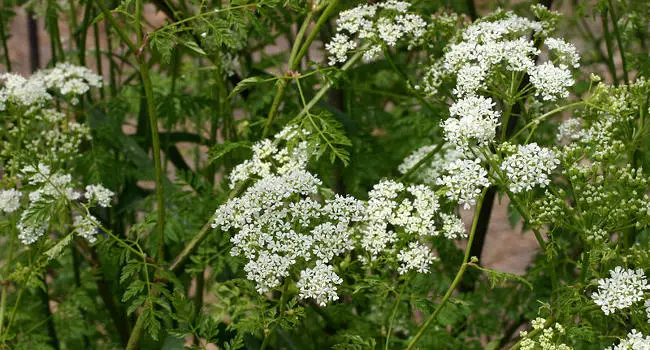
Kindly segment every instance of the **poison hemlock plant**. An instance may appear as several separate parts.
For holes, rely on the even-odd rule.
[[[178,348],[287,349],[643,349],[650,347],[650,253],[649,147],[650,84],[647,80],[648,6],[629,1],[600,1],[593,13],[578,4],[568,17],[537,3],[478,13],[470,1],[449,9],[434,1],[281,1],[271,0],[114,2],[100,1],[37,4],[34,10],[45,18],[53,55],[48,67],[26,75],[11,73],[6,9],[0,15],[0,34],[7,73],[0,74],[0,257],[0,349],[174,349]],[[510,222],[536,241],[536,248],[516,273],[498,270],[473,254],[483,251],[494,199],[507,205]],[[150,5],[161,11],[162,23],[144,15]],[[63,22],[71,29],[72,41],[63,40],[58,26]]]

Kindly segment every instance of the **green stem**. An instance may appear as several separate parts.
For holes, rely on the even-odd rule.
[[[408,284],[408,280],[406,281],[405,281],[396,297],[395,303],[390,317],[389,325],[386,338],[385,346],[385,350],[389,350],[390,339],[394,323],[395,318],[397,314],[398,309],[406,286]]]
[[[176,271],[194,250],[197,246],[207,235],[211,230],[212,219],[210,219],[201,229],[197,235],[193,237],[191,241],[187,244],[178,256],[173,260],[168,269],[171,271]]]
[[[95,51],[95,57],[97,72],[100,76],[103,76],[103,70],[101,52],[100,38],[99,35],[100,35],[98,23],[93,23],[93,31]],[[103,101],[105,96],[104,87],[103,85],[99,90],[100,96]],[[94,16],[97,16],[96,9],[93,12]],[[86,5],[90,7],[90,4]]]
[[[10,266],[12,262],[16,235],[16,230],[15,215],[11,215],[11,234],[10,241],[9,252],[6,263],[4,277],[8,276],[10,270]],[[7,301],[9,285],[9,281],[0,281],[2,284],[2,294],[0,298],[0,335],[3,334],[4,316]]]
[[[439,144],[431,151],[424,157],[399,178],[397,180],[398,182],[402,182],[406,180],[416,171],[423,165],[439,152],[445,144],[446,143],[442,142]]]
[[[4,15],[3,17],[4,7],[3,5],[1,9],[0,7],[0,39],[2,42],[3,49],[5,58],[5,63],[7,71],[7,72],[11,72],[12,70],[11,61],[9,53],[9,51],[7,43],[7,38],[5,32]]]
[[[307,52],[311,44],[319,32],[321,28],[327,20],[338,4],[340,0],[332,0],[317,21],[312,30],[299,51],[296,50],[300,45],[313,16],[315,9],[307,15],[297,34],[296,39],[289,58],[289,70],[292,71],[296,70],[302,58]],[[280,103],[286,90],[287,81],[283,79],[278,82],[279,86],[268,114],[262,135],[262,138],[266,138],[270,130],[270,127],[277,114]]]
[[[296,56],[295,56],[293,61],[291,61],[293,65],[293,69],[295,69],[302,58],[307,52],[311,44],[316,37],[319,33],[321,28],[327,21],[336,8],[340,0],[331,0],[318,20]],[[298,38],[296,38],[296,44],[299,44]],[[314,9],[315,12],[318,9]]]
[[[130,337],[126,347],[126,350],[134,350],[139,348],[139,344],[140,338],[144,328],[144,320],[145,318],[140,315],[137,320]]]
[[[296,117],[296,119],[300,119],[306,114],[326,95],[330,88],[334,85],[334,81],[331,80],[326,83],[321,88],[316,94],[304,107],[299,113]],[[340,71],[344,72],[350,69],[354,63],[360,59],[363,53],[363,48],[356,53],[341,67]]]
[[[123,27],[118,24],[113,16],[106,6],[103,0],[94,0],[104,15],[104,17],[108,22],[112,28],[116,31],[122,40],[129,48],[133,52],[137,52],[137,47],[129,38]],[[139,41],[143,39],[139,35],[138,39]],[[138,24],[139,32],[141,32],[141,28]]]
[[[557,113],[570,108],[581,105],[586,103],[586,101],[581,101],[569,104],[554,109],[534,119],[527,124],[511,137],[509,139],[514,139],[518,136],[525,130],[533,126],[538,124],[545,119]]]
[[[458,285],[461,281],[470,260],[470,252],[477,226],[479,216],[483,202],[485,192],[484,190],[477,202],[473,221],[466,248],[462,264],[455,277],[452,283],[443,297],[440,303],[430,316],[420,328],[413,339],[408,344],[407,349],[413,349],[417,342],[423,335],[426,330],[436,318]]]
[[[284,283],[280,301],[280,305],[279,309],[278,318],[280,319],[283,317],[285,308],[287,302],[289,283],[290,285],[290,281],[288,278]],[[267,347],[270,340],[271,336],[275,331],[278,327],[279,321],[275,321],[272,328],[267,335],[266,334],[260,349],[261,350],[265,350]]]
[[[618,27],[617,18],[615,14],[614,8],[612,0],[608,0],[610,10],[610,14],[612,21],[614,34],[616,38],[620,55],[623,72],[623,77],[626,84],[629,84],[629,80],[627,68],[626,63],[626,59],[624,51],[623,43],[621,35]]]
[[[618,85],[618,80],[617,78],[615,65],[613,55],[613,48],[611,36],[609,29],[607,15],[608,10],[606,7],[601,14],[601,19],[606,45],[608,58],[607,56],[607,63],[614,85]]]
[[[143,52],[140,52],[138,58],[139,66],[147,102],[147,108],[149,119],[155,168],[156,191],[157,207],[157,220],[156,224],[158,237],[158,242],[157,259],[160,261],[164,260],[164,236],[165,214],[165,206],[163,172],[161,160],[160,142],[158,132],[158,124],[151,80],[149,73],[149,67]],[[142,0],[136,0],[136,20],[138,21],[136,27],[138,44],[139,48],[143,46],[143,39],[142,26],[140,20],[142,16]]]

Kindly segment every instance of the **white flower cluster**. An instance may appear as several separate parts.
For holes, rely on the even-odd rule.
[[[85,187],[86,191],[84,195],[87,201],[92,203],[96,202],[99,206],[104,207],[110,207],[112,198],[115,194],[100,184],[96,185],[89,185]]]
[[[374,260],[384,253],[389,253],[394,243],[398,242],[399,236],[393,229],[401,227],[407,235],[416,237],[421,236],[435,236],[439,234],[435,226],[434,217],[439,207],[438,201],[434,192],[425,185],[409,186],[406,190],[414,199],[405,198],[398,202],[397,198],[404,195],[405,185],[389,180],[381,180],[369,193],[369,197],[366,207],[366,219],[359,230],[361,247],[370,254],[371,260]]]
[[[456,215],[441,213],[442,225],[441,230],[447,239],[463,239],[467,238],[467,233],[463,221]]]
[[[52,109],[44,109],[37,111],[36,109],[32,118],[26,118],[21,121],[21,130],[15,130],[29,136],[24,140],[22,148],[31,155],[35,155],[38,161],[49,162],[64,161],[76,156],[82,142],[91,140],[90,130],[88,126],[72,121],[66,121],[65,114]],[[12,156],[11,152],[8,153],[2,152],[2,156]]]
[[[337,21],[337,32],[331,41],[324,46],[329,53],[329,64],[334,65],[339,62],[344,63],[347,59],[348,52],[356,48],[359,40],[364,40],[370,43],[363,56],[364,60],[369,61],[376,57],[381,51],[384,45],[395,47],[400,40],[408,39],[411,45],[417,42],[425,33],[427,23],[417,14],[407,13],[411,4],[404,1],[389,0],[378,4],[366,4],[341,12]]]
[[[350,225],[363,219],[363,203],[351,197],[337,196],[323,200],[319,196],[320,180],[305,169],[309,156],[306,144],[301,142],[294,152],[278,147],[269,140],[263,140],[254,146],[252,159],[236,169],[238,182],[250,178],[253,183],[238,197],[231,199],[216,210],[213,227],[233,232],[231,255],[244,257],[248,260],[245,267],[247,278],[255,282],[258,293],[264,293],[281,285],[296,265],[316,266],[302,269],[299,287],[301,296],[314,298],[320,305],[337,299],[336,285],[341,283],[329,261],[355,248]],[[285,129],[275,137],[277,141],[302,135],[297,129]],[[253,174],[260,178],[255,181]]]
[[[481,165],[479,159],[472,160],[468,159],[460,159],[448,164],[445,170],[448,174],[437,180],[437,184],[446,187],[446,196],[451,200],[463,205],[464,209],[468,209],[475,204],[478,197],[482,193],[482,188],[491,185],[487,176],[487,172]]]
[[[272,169],[275,168],[278,174],[285,174],[300,169],[304,169],[309,159],[310,152],[307,141],[301,141],[294,147],[290,149],[287,147],[279,147],[280,142],[295,140],[300,137],[305,137],[308,133],[303,130],[299,130],[295,127],[288,127],[279,133],[274,137],[274,141],[267,139],[260,141],[253,145],[252,149],[253,153],[252,158],[236,166],[230,173],[230,188],[232,189],[239,184],[254,177],[261,178],[268,176],[272,173]]]
[[[388,259],[396,258],[399,262],[398,273],[403,274],[413,271],[424,273],[429,271],[429,266],[437,259],[430,248],[420,241],[427,237],[437,236],[441,233],[436,226],[435,219],[439,217],[443,223],[441,231],[445,237],[451,239],[462,238],[464,234],[464,227],[458,228],[459,217],[439,212],[439,206],[437,197],[434,191],[425,185],[419,185],[406,187],[402,184],[389,180],[381,180],[369,193],[369,198],[366,205],[365,219],[359,228],[359,245],[369,256],[368,262],[373,261],[381,257]]]
[[[325,264],[318,260],[314,268],[308,268],[301,271],[300,278],[296,284],[300,291],[299,297],[304,298],[312,298],[321,306],[326,306],[328,302],[338,300],[337,289],[335,286],[340,284],[344,281],[334,272],[334,268],[330,265]]]
[[[71,174],[52,173],[50,167],[40,163],[37,167],[27,166],[21,170],[29,185],[37,187],[28,194],[29,206],[22,213],[17,226],[19,233],[18,237],[26,246],[35,242],[48,230],[53,215],[58,213],[52,210],[61,201],[77,201],[82,194],[73,187]],[[94,224],[88,218],[77,216],[74,221],[73,226],[76,233],[80,236],[85,238],[91,243],[96,241]],[[98,205],[110,204],[110,194],[100,185],[95,185],[96,191],[101,192],[106,200],[98,201]]]
[[[429,273],[429,266],[438,258],[433,255],[430,249],[418,242],[410,242],[408,248],[402,250],[398,253],[397,257],[401,264],[398,269],[399,274],[405,274],[411,270],[414,270],[421,273]]]
[[[489,143],[495,138],[496,128],[499,124],[499,113],[493,110],[494,103],[491,98],[486,98],[482,96],[469,96],[454,103],[450,108],[450,117],[441,123],[445,133],[445,139],[458,147],[459,149],[464,150],[468,147],[470,140],[475,140],[480,146]]]
[[[22,196],[21,192],[14,189],[9,189],[7,190],[0,190],[0,211],[7,213],[11,213],[17,210],[20,206],[20,200]]]
[[[614,270],[610,270],[610,277],[598,280],[598,291],[593,293],[591,296],[595,303],[600,306],[602,310],[606,315],[630,307],[635,303],[643,300],[644,292],[650,288],[648,284],[643,270],[624,269],[618,265]]]
[[[47,91],[52,90],[70,98],[71,104],[76,104],[79,96],[85,93],[92,87],[101,87],[101,76],[94,73],[85,67],[77,66],[67,63],[59,63],[56,67],[49,69],[39,71],[27,79],[19,75],[8,73],[0,75],[0,110],[6,110],[8,104],[23,110],[29,107],[40,107],[53,98]]]
[[[462,41],[448,47],[444,57],[443,66],[446,71],[459,75],[455,92],[460,97],[477,93],[479,89],[484,88],[490,72],[498,66],[503,66],[506,70],[519,72],[525,71],[535,65],[533,57],[539,53],[532,41],[527,38],[528,33],[541,30],[541,24],[515,15],[511,12],[506,12],[502,18],[493,21],[487,20],[477,22],[467,27],[462,35]]]
[[[505,172],[509,186],[510,191],[517,193],[530,190],[535,186],[546,187],[550,182],[549,174],[554,170],[560,162],[552,150],[538,146],[535,142],[525,145],[519,145],[516,153],[505,158],[501,165],[501,170]]]
[[[26,79],[19,75],[10,73],[0,74],[0,82],[2,86],[0,90],[0,111],[6,110],[8,104],[21,110],[33,106],[39,106],[50,100],[53,97],[48,93],[46,88],[42,81],[35,79]]]
[[[575,83],[567,66],[579,67],[579,56],[574,46],[560,39],[548,38],[545,43],[549,49],[555,53],[560,62],[559,66],[554,66],[550,61],[536,67],[534,59],[540,52],[534,45],[533,41],[528,37],[530,32],[541,34],[544,30],[544,23],[533,21],[517,16],[511,12],[505,12],[495,20],[484,20],[475,23],[466,28],[462,35],[462,41],[449,46],[443,60],[442,66],[445,72],[456,75],[456,85],[454,92],[458,97],[471,96],[486,88],[494,71],[502,68],[508,71],[529,73],[531,83],[537,90],[537,95],[542,96],[543,100],[554,100],[559,97],[564,98],[568,96],[566,88],[571,86]]]
[[[444,171],[447,164],[463,157],[463,154],[450,144],[445,144],[437,153],[432,156],[430,160],[420,166],[411,177],[418,182],[430,185],[434,185],[437,179],[444,174]],[[400,173],[405,174],[415,166],[438,146],[435,145],[428,145],[417,149],[404,159],[402,163],[399,165],[398,170]]]
[[[569,142],[577,140],[581,137],[581,128],[582,124],[580,119],[575,118],[571,118],[564,121],[559,125],[557,134],[556,135],[556,140],[559,142],[566,141],[564,142]]]
[[[98,220],[93,216],[87,217],[79,215],[74,217],[73,226],[74,232],[79,236],[87,240],[91,243],[94,243],[96,240],[96,234],[97,232],[95,222]]]
[[[558,38],[547,38],[544,43],[551,51],[553,51],[560,61],[560,63],[575,68],[580,68],[580,57],[578,53],[577,48],[572,44],[567,42],[562,39]]]
[[[79,103],[77,97],[86,93],[92,87],[102,87],[102,77],[96,74],[86,67],[73,65],[66,62],[57,64],[54,68],[39,71],[32,78],[42,80],[46,88],[58,91],[60,94],[71,98],[72,105]]]
[[[565,334],[565,330],[563,326],[556,322],[552,327],[545,327],[546,319],[538,317],[531,322],[533,329],[541,332],[535,341],[529,336],[527,331],[521,331],[520,336],[522,339],[520,346],[522,350],[533,350],[537,349],[548,350],[570,350],[573,348],[557,341],[557,337]]]
[[[619,344],[612,347],[605,348],[605,350],[646,350],[650,349],[650,336],[645,336],[640,332],[633,328],[628,334],[626,339],[620,339]]]
[[[567,87],[573,86],[575,82],[570,72],[565,65],[561,64],[556,66],[549,62],[529,68],[529,80],[536,89],[535,96],[542,96],[542,99],[546,101],[554,101],[558,98],[566,98],[570,95]]]

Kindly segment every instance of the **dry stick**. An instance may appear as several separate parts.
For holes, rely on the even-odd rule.
[[[310,12],[305,19],[297,35],[295,43],[289,58],[289,70],[292,71],[297,68],[302,58],[307,52],[312,42],[318,34],[321,28],[326,22],[333,11],[334,11],[340,0],[332,0],[319,18],[314,27],[305,41],[300,50],[296,52],[296,48],[300,45],[301,39],[309,25],[313,12],[318,9],[315,9]],[[287,82],[283,79],[279,81],[279,85],[266,121],[262,135],[262,139],[266,137],[270,131],[270,127],[277,113],[281,101],[286,89]]]
[[[435,319],[451,296],[454,291],[461,281],[464,273],[470,261],[470,252],[477,226],[479,216],[483,202],[485,192],[484,190],[477,202],[474,217],[465,252],[463,262],[452,283],[443,297],[439,305],[420,328],[413,339],[408,344],[407,349],[413,349],[426,330]]]

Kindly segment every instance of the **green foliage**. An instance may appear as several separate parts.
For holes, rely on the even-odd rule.
[[[392,46],[380,35],[365,37],[348,50],[346,61],[329,67],[330,44],[339,31],[341,12],[359,5],[385,2],[287,0],[64,2],[49,0],[24,4],[45,22],[43,35],[51,44],[48,68],[64,61],[91,67],[103,77],[103,86],[91,85],[79,94],[68,92],[80,81],[48,85],[42,101],[25,105],[5,88],[12,76],[0,76],[0,191],[19,189],[18,209],[12,210],[8,199],[0,196],[0,349],[124,349],[131,339],[142,349],[206,349],[271,349],[494,349],[516,347],[528,339],[539,345],[542,333],[528,325],[538,317],[546,318],[545,327],[561,324],[551,341],[578,349],[604,348],[616,344],[633,329],[650,336],[647,312],[642,300],[606,316],[592,296],[615,267],[650,272],[650,203],[648,199],[650,159],[649,5],[645,0],[598,1],[596,5],[562,4],[562,14],[524,2],[509,6],[520,15],[540,21],[540,30],[525,33],[543,53],[530,58],[559,65],[560,59],[543,45],[548,35],[576,43],[582,58],[569,99],[540,100],[530,77],[499,62],[491,66],[476,94],[491,98],[499,118],[493,143],[469,142],[468,148],[484,169],[512,228],[522,226],[521,232],[507,233],[535,237],[540,247],[514,271],[504,271],[463,254],[466,245],[444,238],[445,224],[436,219],[434,232],[415,239],[438,258],[422,271],[399,272],[405,237],[416,236],[395,223],[385,229],[396,237],[386,245],[389,254],[374,256],[357,245],[327,262],[342,281],[333,289],[338,299],[321,306],[298,285],[308,264],[297,254],[277,285],[260,294],[250,261],[261,260],[258,251],[248,260],[231,251],[245,231],[211,227],[225,202],[239,200],[269,170],[255,162],[264,140],[287,130],[300,130],[300,136],[276,139],[277,152],[266,156],[274,168],[290,152],[306,147],[307,170],[323,182],[313,194],[293,193],[284,208],[350,196],[365,202],[378,182],[390,178],[406,186],[426,185],[436,194],[438,211],[458,216],[458,202],[450,199],[443,168],[430,172],[434,160],[417,165],[426,178],[405,177],[400,165],[420,147],[453,143],[443,129],[452,105],[463,99],[455,89],[462,78],[447,67],[438,72],[452,45],[462,43],[472,15],[483,24],[510,16],[493,4],[441,1],[410,1],[409,14],[419,14],[426,23],[419,38],[408,41],[403,33]],[[534,143],[553,151],[559,161],[545,185],[514,193],[504,163],[522,146]],[[3,70],[20,68],[22,62],[12,62],[15,40],[23,40],[15,26],[16,3],[0,8],[0,34]],[[113,193],[108,206],[91,205],[85,186],[101,184]],[[308,225],[285,223],[298,250]],[[351,243],[367,237],[366,222],[354,222],[349,229]],[[52,172],[37,182],[25,167],[47,165]],[[245,164],[252,175],[232,187],[228,185]],[[42,227],[44,232],[27,244],[24,227]],[[386,19],[397,19],[399,10],[379,7],[376,13]],[[152,97],[144,87],[140,66],[148,66]],[[256,244],[276,253],[272,237],[262,237]],[[577,129],[562,135],[566,119],[579,120]],[[163,179],[157,179],[154,153],[160,151]],[[80,219],[90,220],[89,238],[80,234]],[[358,56],[374,45],[378,55],[367,61]],[[161,189],[166,215],[161,219],[156,189]],[[474,249],[483,241],[479,229],[472,230]],[[32,95],[38,92],[28,80],[18,85]],[[52,183],[57,175],[71,175],[64,185]],[[145,5],[147,16],[136,19],[136,7]],[[243,219],[249,224],[267,213],[261,212]],[[479,227],[498,216],[479,217]],[[395,203],[411,197],[405,192],[396,195]],[[153,126],[149,110],[158,115]],[[466,134],[475,125],[462,125]],[[144,37],[135,37],[140,26]]]

